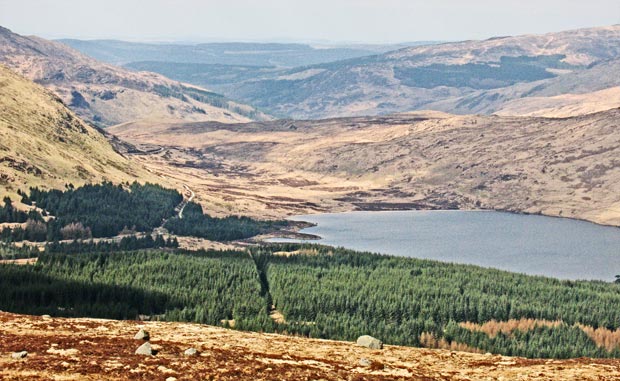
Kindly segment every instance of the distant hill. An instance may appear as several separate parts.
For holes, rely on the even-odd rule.
[[[154,73],[138,73],[96,61],[63,44],[46,40],[36,37],[26,37],[13,33],[9,29],[0,28],[0,62],[30,79],[52,90],[73,110],[81,117],[100,126],[106,126],[134,120],[148,119],[218,120],[223,122],[242,121],[267,118],[263,114],[248,106],[233,102],[220,95],[195,86],[183,84]]]
[[[276,115],[297,118],[314,118],[385,114],[420,109],[432,109],[451,112],[466,113],[480,112],[489,113],[499,110],[504,103],[526,96],[550,96],[597,91],[620,84],[616,61],[620,56],[620,25],[537,35],[495,38],[482,41],[468,41],[406,48],[378,55],[302,67],[281,72],[269,78],[249,79],[227,90],[226,95],[252,104]]]
[[[414,42],[403,44],[371,45],[373,44],[315,45],[286,43],[226,43],[178,44],[137,43],[113,40],[82,40],[64,39],[59,41],[101,61],[123,66],[132,70],[156,72],[173,79],[212,89],[219,92],[226,92],[239,83],[250,80],[274,78],[295,67],[325,63],[379,54],[410,46],[432,44],[437,42]]]
[[[117,65],[122,65],[142,61],[211,64],[241,66],[266,66],[280,68],[290,68],[305,65],[317,64],[383,53],[405,47],[431,43],[433,42],[414,42],[405,44],[365,45],[332,45],[314,46],[307,44],[285,43],[241,43],[237,42],[225,43],[177,44],[140,43],[111,40],[86,40],[62,39],[58,41],[99,60]]]
[[[15,195],[18,189],[25,190],[32,186],[47,188],[62,188],[69,183],[76,185],[107,180],[116,182],[137,180],[148,181],[152,176],[146,170],[117,153],[104,135],[99,131],[80,120],[74,113],[67,109],[58,97],[42,87],[22,77],[0,64],[0,144],[0,195]]]
[[[429,108],[454,112],[463,114],[468,113],[493,113],[509,115],[568,116],[600,111],[620,106],[620,57],[594,63],[582,70],[577,70],[545,80],[517,84],[504,88],[476,91],[464,96],[442,100],[429,104]]]

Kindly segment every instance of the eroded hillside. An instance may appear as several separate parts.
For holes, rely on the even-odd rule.
[[[136,144],[150,144],[162,148],[154,154],[140,156],[136,158],[156,172],[190,183],[197,194],[197,199],[209,206],[209,210],[223,214],[238,213],[266,216],[277,216],[330,210],[427,208],[496,209],[577,218],[607,224],[620,224],[620,171],[617,160],[620,138],[617,126],[620,109],[583,116],[560,119],[529,117],[462,116],[434,113],[404,114],[390,117],[334,119],[319,121],[289,121],[228,125],[216,123],[189,123],[144,125],[137,123],[113,127],[112,132]]]

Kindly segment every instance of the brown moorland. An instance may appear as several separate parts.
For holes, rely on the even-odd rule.
[[[620,379],[620,360],[573,359],[569,360],[532,360],[486,354],[458,353],[447,350],[442,350],[387,346],[381,351],[358,347],[353,343],[237,331],[195,324],[177,323],[50,318],[0,313],[0,380],[46,380],[51,379],[74,380],[166,380],[171,378],[179,380],[323,380],[327,381],[338,380],[425,380],[463,381],[486,380],[588,380],[609,381]],[[141,326],[150,332],[152,346],[159,351],[155,356],[140,356],[133,353],[142,342],[132,339]],[[197,357],[186,357],[182,353],[191,346],[200,352]],[[19,360],[10,358],[11,353],[28,350],[27,357]],[[363,359],[368,360],[366,366],[359,362]]]

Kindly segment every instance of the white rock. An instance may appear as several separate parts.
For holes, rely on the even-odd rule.
[[[372,349],[382,349],[383,347],[383,343],[379,340],[371,336],[367,335],[362,335],[364,336],[360,336],[357,340],[357,345],[360,346],[366,347]]]
[[[139,355],[152,356],[153,354],[153,350],[150,343],[148,342],[143,343],[140,347],[139,346],[135,352],[135,354]]]
[[[23,351],[19,352],[16,352],[11,354],[11,358],[16,359],[22,359],[26,357],[27,357],[28,353],[27,351]]]

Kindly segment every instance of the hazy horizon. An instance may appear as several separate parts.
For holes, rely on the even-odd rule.
[[[488,0],[461,1],[453,0],[440,0],[429,4],[423,1],[387,0],[380,2],[368,0],[316,0],[312,2],[296,3],[283,0],[267,0],[259,2],[250,0],[235,0],[226,2],[190,0],[181,1],[155,0],[148,2],[125,0],[92,1],[66,0],[51,1],[39,0],[0,0],[0,24],[20,34],[41,36],[45,38],[106,39],[152,42],[212,42],[217,41],[339,43],[369,43],[379,44],[421,41],[449,41],[487,38],[497,36],[544,33],[579,28],[620,24],[620,3],[616,0],[592,0],[588,2],[567,0],[513,1],[496,2]]]

